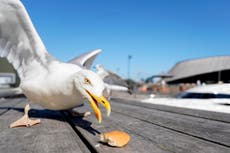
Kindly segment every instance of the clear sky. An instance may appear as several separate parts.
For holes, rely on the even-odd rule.
[[[175,63],[182,60],[213,56],[226,55],[230,55],[230,0],[22,0],[31,18],[49,53],[61,61],[66,61],[84,52],[99,48],[103,50],[93,64],[102,64],[107,69],[116,72],[123,77],[127,77],[127,71],[128,55],[132,55],[131,64],[131,78],[136,79],[145,78],[149,76],[163,72],[167,72]]]

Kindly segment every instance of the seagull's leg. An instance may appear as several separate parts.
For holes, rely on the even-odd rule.
[[[28,127],[32,126],[36,124],[39,124],[40,123],[40,119],[33,120],[29,118],[28,113],[30,109],[30,108],[29,104],[27,104],[24,109],[24,113],[25,113],[21,118],[14,122],[10,124],[10,128],[25,126]]]
[[[89,111],[82,113],[75,111],[77,110],[71,109],[67,111],[74,117],[86,117],[91,115],[91,112],[87,112]]]

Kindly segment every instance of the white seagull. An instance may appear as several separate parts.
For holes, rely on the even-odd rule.
[[[38,104],[47,109],[56,110],[68,110],[80,105],[87,99],[90,103],[98,121],[100,123],[102,119],[100,110],[97,103],[100,103],[107,111],[107,115],[109,116],[111,110],[109,102],[102,96],[104,88],[104,84],[101,78],[95,73],[86,69],[91,63],[93,56],[85,56],[79,58],[79,64],[64,63],[57,60],[50,55],[47,51],[35,29],[22,3],[18,0],[0,0],[0,57],[6,57],[10,63],[11,62],[18,73],[21,80],[20,86],[23,92],[29,100],[31,102]],[[30,108],[28,103],[25,107],[25,112],[24,116],[10,125],[10,127],[25,126],[31,126],[35,124],[40,123],[39,119],[35,120],[29,119],[28,114]]]
[[[101,78],[104,81],[105,85],[105,89],[106,93],[105,93],[107,96],[109,100],[112,94],[112,91],[124,91],[129,93],[130,94],[132,93],[130,89],[129,90],[128,85],[121,77],[114,73],[108,70],[105,70],[102,65],[99,64],[95,66],[96,72]]]

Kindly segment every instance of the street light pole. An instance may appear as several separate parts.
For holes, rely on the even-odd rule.
[[[130,62],[132,58],[132,56],[130,55],[128,55],[128,72],[127,70],[128,75],[127,73],[128,79],[130,79]]]

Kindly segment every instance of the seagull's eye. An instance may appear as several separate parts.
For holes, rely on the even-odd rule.
[[[91,85],[91,83],[89,79],[87,78],[84,79],[84,80],[86,84]]]

